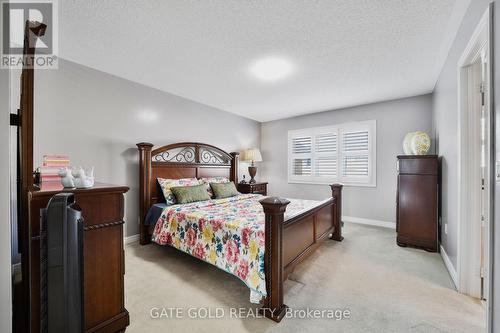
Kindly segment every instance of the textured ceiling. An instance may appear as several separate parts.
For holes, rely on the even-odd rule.
[[[59,2],[60,57],[149,86],[253,119],[262,121],[427,93],[433,89],[443,62],[470,0],[253,0],[170,0],[143,1],[129,0],[85,1],[65,0]],[[260,81],[251,75],[250,69],[256,60],[266,56],[283,57],[292,62],[295,70],[288,78],[272,82]]]

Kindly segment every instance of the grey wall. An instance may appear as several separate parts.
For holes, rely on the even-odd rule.
[[[10,159],[5,157],[10,156],[10,134],[9,75],[8,70],[0,69],[0,156],[4,156],[0,161],[0,237],[0,331],[5,332],[11,332],[12,305],[11,294],[11,261],[10,216],[9,207],[10,209],[10,172],[9,174]]]
[[[378,103],[308,115],[263,123],[261,130],[261,144],[264,162],[261,163],[260,178],[269,181],[269,193],[295,198],[318,199],[325,198],[332,194],[326,185],[288,184],[287,179],[287,130],[320,126],[324,126],[356,121],[377,119],[377,184],[376,188],[345,186],[343,195],[343,215],[348,216],[390,222],[395,222],[396,176],[396,156],[402,153],[402,142],[405,134],[411,131],[421,130],[431,133],[432,94]]]
[[[60,60],[58,70],[42,70],[37,72],[36,80],[35,113],[35,165],[40,165],[43,153],[69,153],[73,165],[95,166],[96,181],[128,185],[130,189],[125,199],[126,236],[138,233],[138,189],[139,183],[138,154],[135,144],[142,141],[150,142],[156,145],[162,145],[184,141],[195,141],[209,143],[228,151],[238,151],[249,147],[260,146],[260,124],[254,121],[116,77],[68,61]],[[242,170],[246,169],[242,164]]]
[[[457,266],[458,212],[458,186],[459,182],[458,175],[458,138],[457,134],[458,126],[458,87],[457,64],[473,32],[489,4],[490,0],[474,0],[467,11],[441,72],[434,91],[433,114],[433,127],[435,132],[437,153],[442,156],[442,245],[456,270]],[[444,230],[444,224],[448,225],[446,234]]]

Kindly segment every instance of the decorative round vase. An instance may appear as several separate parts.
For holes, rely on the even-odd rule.
[[[430,145],[430,138],[428,134],[422,131],[416,131],[418,132],[414,132],[412,137],[411,138],[411,150],[414,155],[425,155],[429,151]]]
[[[403,142],[403,150],[405,155],[411,155],[413,154],[411,146],[411,141],[413,137],[415,134],[415,132],[410,132],[405,135]]]

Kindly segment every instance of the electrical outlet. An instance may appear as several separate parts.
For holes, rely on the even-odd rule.
[[[447,234],[448,229],[448,225],[446,222],[444,225],[444,233]]]

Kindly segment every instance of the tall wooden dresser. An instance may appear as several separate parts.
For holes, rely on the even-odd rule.
[[[400,246],[412,246],[422,248],[428,251],[434,252],[438,251],[438,218],[439,164],[439,158],[435,155],[420,155],[418,156],[408,155],[398,156],[398,178],[397,201],[397,244]]]
[[[75,201],[81,209],[84,220],[83,260],[84,264],[84,314],[85,332],[120,332],[125,330],[129,323],[129,315],[124,306],[124,247],[123,240],[124,208],[124,193],[128,192],[128,187],[103,184],[97,184],[91,189],[64,189],[59,185],[43,185],[39,190],[29,191],[30,233],[30,268],[29,272],[31,321],[30,332],[40,332],[40,216],[40,210],[46,207],[49,200],[53,195],[63,192],[71,192],[75,194]]]

